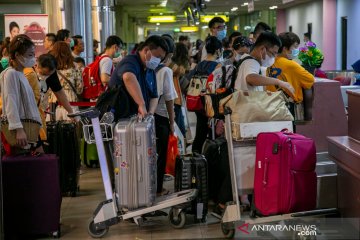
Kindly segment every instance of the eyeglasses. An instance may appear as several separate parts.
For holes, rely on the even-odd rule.
[[[227,26],[225,25],[220,25],[216,27],[212,27],[215,29],[219,30],[223,30],[227,28]]]

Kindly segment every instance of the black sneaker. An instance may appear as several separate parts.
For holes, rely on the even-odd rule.
[[[220,205],[216,205],[211,213],[211,215],[212,215],[217,218],[220,219],[222,219],[223,213],[224,215],[225,208],[221,208]]]

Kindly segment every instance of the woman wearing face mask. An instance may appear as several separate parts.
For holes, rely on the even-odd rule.
[[[57,64],[57,73],[60,80],[61,85],[65,92],[67,99],[71,102],[78,102],[78,95],[82,94],[83,88],[83,83],[81,75],[81,72],[76,69],[74,63],[74,59],[69,48],[67,43],[62,41],[54,43],[53,48],[49,53],[54,56],[56,60]],[[56,120],[69,120],[71,119],[67,116],[68,112],[63,106],[57,106],[56,111]],[[78,111],[78,107],[72,107],[73,112]],[[52,98],[56,98],[53,95]]]
[[[9,123],[9,130],[16,130],[16,141],[18,146],[22,148],[28,145],[27,137],[20,119],[31,119],[41,124],[41,120],[37,106],[32,88],[23,73],[24,68],[35,66],[35,47],[30,38],[25,35],[17,35],[11,42],[9,47],[10,63],[10,67],[3,71],[0,77],[1,95],[3,102],[3,110],[2,117],[6,117]]]
[[[279,48],[279,54],[276,58],[274,63],[267,71],[267,75],[273,77],[290,84],[294,87],[295,93],[291,96],[295,103],[303,102],[303,89],[310,89],[315,82],[314,76],[307,71],[299,64],[292,60],[298,57],[299,51],[299,47],[300,41],[299,37],[295,34],[291,32],[285,32],[285,33],[278,34],[283,46]],[[267,89],[271,91],[279,90],[279,87],[275,86],[268,86]],[[284,89],[287,94],[290,95],[289,91]]]
[[[247,37],[241,36],[235,39],[232,46],[233,48],[233,54],[234,60],[235,62],[239,62],[239,61],[244,54],[249,54],[250,52],[251,47],[253,44]]]
[[[270,32],[263,32],[258,38],[249,54],[244,53],[240,59],[237,76],[234,86],[236,90],[251,91],[262,91],[264,90],[263,86],[277,85],[289,92],[289,95],[293,95],[294,91],[293,87],[288,83],[272,77],[261,76],[261,67],[267,68],[273,65],[276,56],[281,45],[281,41],[274,33]]]

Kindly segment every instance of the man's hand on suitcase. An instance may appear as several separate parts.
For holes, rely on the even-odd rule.
[[[24,147],[28,145],[27,141],[27,137],[25,132],[23,128],[18,128],[20,129],[16,129],[16,142],[18,146],[23,147]]]
[[[144,118],[147,114],[147,111],[145,105],[139,105],[138,110],[138,114],[140,118]]]

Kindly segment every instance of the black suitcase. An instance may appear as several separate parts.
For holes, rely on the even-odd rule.
[[[47,139],[48,145],[46,148],[46,153],[50,153],[55,154],[59,156],[59,170],[61,191],[64,196],[70,194],[70,196],[75,197],[79,188],[78,183],[79,183],[80,165],[80,154],[77,130],[76,123],[67,121],[60,121],[56,122],[47,122]]]
[[[220,170],[222,167],[222,163],[221,161],[222,157],[221,153],[225,150],[227,151],[227,142],[224,137],[220,137],[213,140],[207,139],[204,144],[202,149],[202,153],[207,161],[208,165],[208,176],[210,176],[208,182],[209,195],[209,199],[211,199],[215,202],[219,201],[218,200],[218,194],[221,187],[222,181],[219,180],[223,178],[222,172]]]
[[[176,158],[175,171],[175,190],[180,191],[190,189],[197,189],[198,191],[197,197],[192,201],[190,206],[186,209],[186,213],[193,214],[196,221],[206,222],[207,215],[208,211],[208,169],[207,162],[204,156],[199,154],[192,155],[187,155]]]

